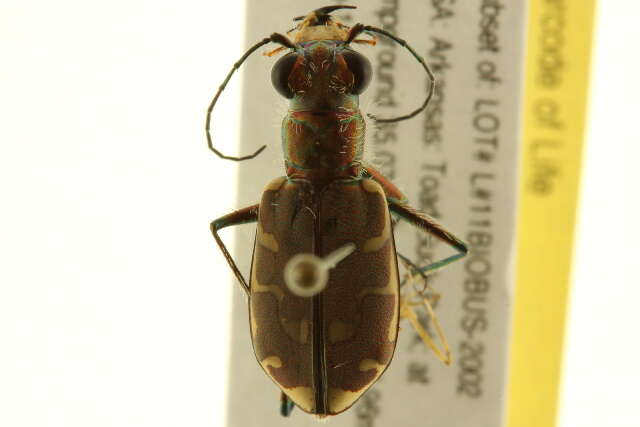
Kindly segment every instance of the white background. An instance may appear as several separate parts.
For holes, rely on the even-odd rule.
[[[588,117],[586,149],[584,158],[582,190],[579,207],[575,257],[564,368],[564,382],[559,415],[560,427],[609,426],[639,426],[637,385],[640,380],[640,341],[637,334],[640,321],[640,281],[637,245],[640,239],[640,132],[638,115],[640,98],[640,62],[636,47],[640,39],[640,3],[621,0],[600,0],[598,6],[595,30],[591,96]]]
[[[204,112],[220,81],[250,41],[243,40],[243,2],[210,0],[173,3],[138,0],[102,2],[82,1],[0,1],[0,426],[221,426],[224,421],[230,279],[226,266],[208,231],[208,222],[234,208],[235,167],[207,152],[203,130]],[[560,421],[560,426],[638,425],[636,413],[640,352],[637,336],[640,291],[634,242],[640,240],[638,186],[640,181],[638,116],[640,64],[635,46],[640,38],[640,4],[610,0],[599,5],[592,93],[579,222]],[[215,114],[216,137],[223,149],[233,152],[238,129],[237,111],[240,86],[238,78],[229,88]],[[247,411],[255,398],[248,390]]]

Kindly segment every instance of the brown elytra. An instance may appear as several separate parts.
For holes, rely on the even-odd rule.
[[[334,415],[348,409],[373,384],[391,362],[397,338],[399,302],[399,286],[397,262],[388,206],[381,186],[372,179],[336,181],[315,193],[312,185],[306,180],[292,180],[282,177],[271,182],[263,194],[260,205],[250,283],[249,301],[252,339],[256,357],[265,371],[300,408],[307,412],[322,415]],[[290,292],[284,281],[283,271],[288,260],[297,253],[311,253],[324,256],[347,243],[355,243],[356,251],[338,264],[331,272],[327,289],[312,298],[299,297]]]

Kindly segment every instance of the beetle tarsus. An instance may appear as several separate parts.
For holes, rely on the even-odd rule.
[[[399,254],[398,255],[407,270],[406,279],[403,283],[409,283],[412,288],[412,294],[402,296],[400,307],[400,317],[408,319],[412,326],[423,342],[445,365],[450,366],[452,362],[452,356],[449,345],[438,318],[432,307],[431,300],[437,301],[440,296],[426,295],[425,291],[430,288],[426,282],[427,276],[416,266],[405,257]],[[422,324],[415,312],[414,306],[422,305],[426,310],[430,320],[434,328],[441,347],[439,348],[436,341]],[[415,283],[416,276],[424,281],[425,288],[421,290],[418,289]],[[421,301],[417,303],[412,302],[412,297],[416,297]]]
[[[284,417],[289,417],[293,410],[295,406],[292,400],[288,398],[288,396],[283,392],[281,392],[281,397],[280,402],[281,400],[280,409],[280,414]]]

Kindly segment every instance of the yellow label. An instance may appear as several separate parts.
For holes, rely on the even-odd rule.
[[[529,31],[527,37],[527,56],[524,104],[524,118],[518,227],[517,267],[507,413],[507,426],[512,427],[550,427],[555,426],[562,359],[562,355],[577,198],[579,185],[591,50],[592,26],[595,7],[595,0],[531,0],[529,8]]]

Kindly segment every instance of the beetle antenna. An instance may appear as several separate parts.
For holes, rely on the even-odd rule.
[[[379,118],[372,114],[368,114],[368,117],[379,123],[388,123],[397,122],[409,119],[419,114],[426,108],[433,96],[435,89],[435,77],[432,71],[422,57],[404,40],[397,37],[388,31],[368,25],[357,24],[352,27],[347,39],[347,44],[354,40],[356,36],[362,32],[376,33],[384,36],[399,44],[408,50],[416,60],[420,63],[430,79],[430,84],[427,96],[423,103],[419,108],[408,114],[392,118]]]
[[[295,45],[284,35],[277,33],[273,33],[268,37],[263,39],[247,50],[239,60],[235,63],[218,89],[209,106],[207,112],[205,125],[208,148],[221,158],[228,160],[241,161],[251,159],[257,156],[267,147],[264,145],[250,155],[238,157],[225,155],[213,146],[211,131],[211,120],[212,112],[222,92],[225,88],[232,76],[240,67],[251,54],[261,47],[271,42],[280,44],[285,47],[290,48],[295,48]]]

